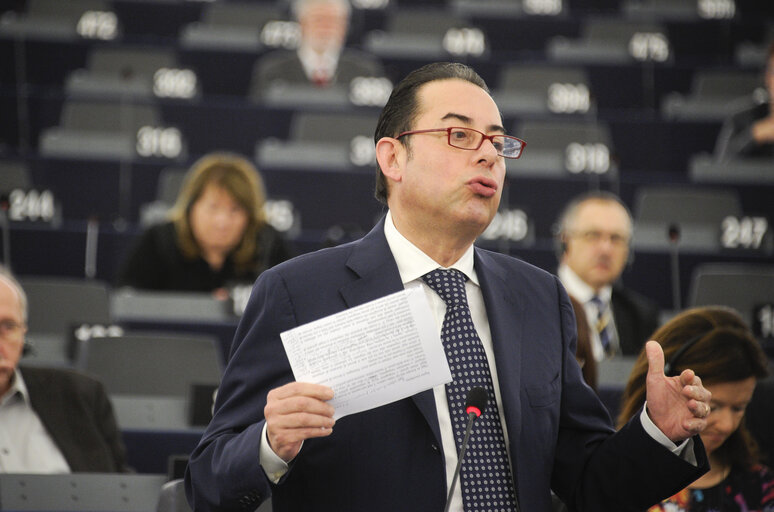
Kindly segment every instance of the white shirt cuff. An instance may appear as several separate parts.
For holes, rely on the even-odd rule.
[[[288,472],[289,465],[277,455],[273,451],[269,444],[267,436],[267,427],[265,423],[264,424],[261,435],[259,462],[267,476],[272,483],[277,484],[282,477]]]
[[[676,455],[695,466],[697,466],[697,463],[694,451],[694,443],[692,437],[683,441],[678,445],[671,441],[653,422],[647,414],[647,403],[645,403],[640,415],[640,420],[644,429],[653,439]]]

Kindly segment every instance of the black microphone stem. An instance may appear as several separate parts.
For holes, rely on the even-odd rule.
[[[450,486],[446,502],[446,506],[443,512],[448,512],[459,475],[462,463],[467,447],[473,424],[475,420],[478,416],[473,412],[468,413],[469,418],[460,451],[452,482]]]

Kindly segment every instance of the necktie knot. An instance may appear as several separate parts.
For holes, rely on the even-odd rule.
[[[454,269],[441,269],[439,268],[424,275],[422,278],[427,285],[437,293],[446,304],[448,308],[467,305],[465,286],[467,278],[461,271]]]

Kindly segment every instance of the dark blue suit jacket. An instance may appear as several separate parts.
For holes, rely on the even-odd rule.
[[[381,222],[361,241],[295,258],[263,273],[258,279],[236,335],[217,400],[215,415],[191,457],[186,478],[187,494],[196,511],[252,510],[271,494],[274,511],[443,511],[447,490],[444,457],[432,390],[379,408],[340,419],[328,438],[307,440],[280,485],[270,484],[258,463],[260,436],[264,424],[263,411],[268,391],[293,379],[278,333],[403,289],[397,266],[388,247]],[[592,512],[642,510],[686,486],[706,470],[706,457],[697,436],[699,470],[678,458],[646,435],[637,418],[615,435],[607,411],[591,389],[584,384],[575,356],[575,324],[572,307],[557,278],[519,260],[476,248],[475,261],[490,325],[518,496],[523,512],[550,511],[550,487],[573,508]]]

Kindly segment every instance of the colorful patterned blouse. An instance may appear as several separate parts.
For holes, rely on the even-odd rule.
[[[747,472],[734,466],[726,479],[713,487],[702,489],[685,489],[668,499],[650,508],[647,512],[774,512],[774,473],[768,467],[761,465],[756,465]]]

